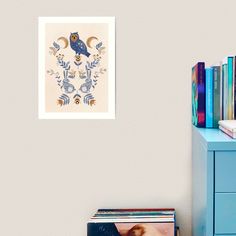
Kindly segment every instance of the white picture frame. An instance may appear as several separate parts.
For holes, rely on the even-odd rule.
[[[39,17],[38,20],[38,118],[41,119],[115,119],[115,17]],[[47,86],[46,81],[45,71],[47,70],[46,65],[46,55],[47,51],[46,38],[46,24],[58,24],[54,26],[58,27],[62,24],[95,24],[99,26],[99,24],[107,24],[108,30],[107,39],[108,43],[107,50],[107,75],[107,110],[101,112],[97,111],[93,112],[94,111],[85,112],[79,110],[75,112],[67,111],[68,110],[57,112],[46,109],[46,101],[47,103],[46,90]],[[76,54],[78,58],[81,55]]]

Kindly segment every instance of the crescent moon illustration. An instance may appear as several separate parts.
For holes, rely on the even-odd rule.
[[[64,37],[60,37],[56,40],[59,41],[60,41],[60,40],[64,42],[64,49],[68,47],[68,39]]]
[[[98,38],[93,36],[91,37],[89,37],[86,42],[89,48],[92,48],[91,43],[93,40],[98,40]]]

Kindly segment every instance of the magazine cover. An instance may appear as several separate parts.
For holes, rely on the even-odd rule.
[[[88,225],[87,236],[174,236],[175,234],[175,226],[174,222],[170,223],[171,222],[167,223],[88,223]]]

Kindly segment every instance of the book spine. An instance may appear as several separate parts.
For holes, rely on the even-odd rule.
[[[220,120],[223,120],[223,66],[221,61],[220,64]]]
[[[206,117],[205,112],[206,114],[205,94],[206,93],[205,90],[206,85],[205,82],[205,63],[203,62],[199,62],[197,68],[198,72],[197,75],[198,85],[197,83],[198,89],[198,104],[197,115],[198,119],[197,126],[200,127],[205,127],[206,123]]]
[[[214,66],[213,69],[213,82],[214,80],[213,89],[213,122],[213,126],[214,128],[218,128],[218,123],[221,118],[221,106],[220,102],[221,96],[220,98],[221,90],[221,83],[220,78],[221,80],[220,72],[221,74],[220,67],[221,66]]]
[[[233,103],[234,111],[234,119],[236,119],[236,57],[234,57],[234,61],[233,66],[234,70],[233,71],[233,86],[234,84],[233,91],[233,101],[234,105]]]
[[[232,120],[233,118],[233,57],[228,57],[228,65],[227,69],[228,79],[228,109],[227,119]]]
[[[213,126],[213,69],[211,68],[206,68],[205,72],[206,86],[206,94],[205,92],[206,100],[206,128],[212,128]]]
[[[197,66],[194,66],[192,69],[192,124],[196,126],[197,126],[197,114],[198,100],[197,83]]]
[[[223,75],[222,73],[223,77],[223,83],[224,81],[223,86],[223,120],[228,120],[228,77],[227,72],[228,74],[227,66],[228,68],[227,64],[223,64],[222,69]]]

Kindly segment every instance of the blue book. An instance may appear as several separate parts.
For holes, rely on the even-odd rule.
[[[212,128],[213,126],[213,68],[207,68],[205,69],[206,77],[206,95],[205,93],[206,99],[206,128]]]

